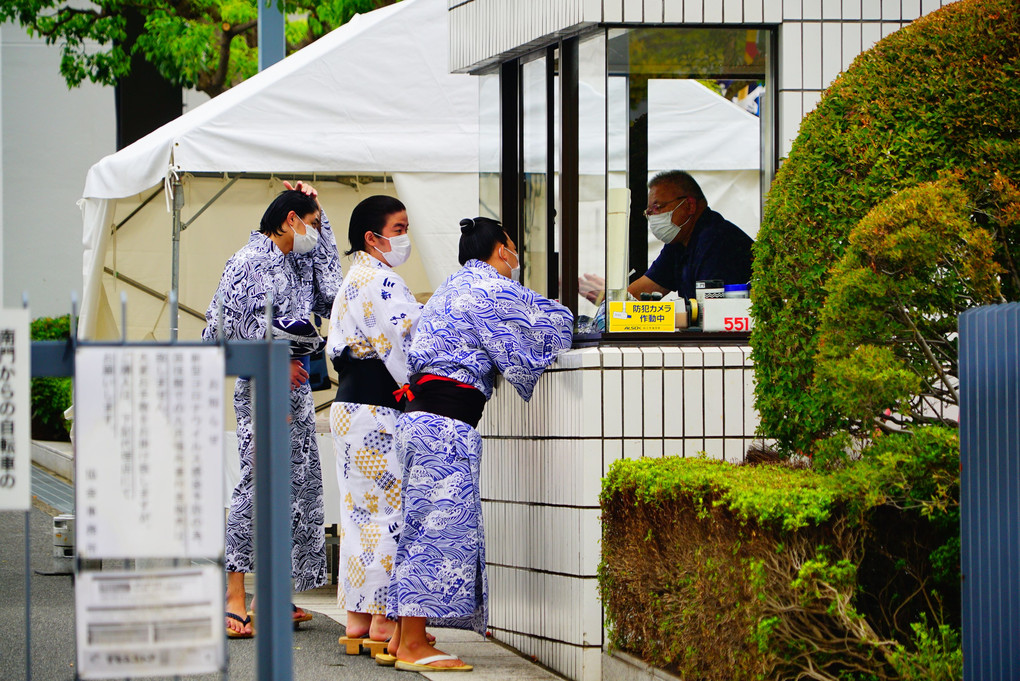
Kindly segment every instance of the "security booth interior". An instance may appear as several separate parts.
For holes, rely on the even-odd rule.
[[[751,242],[757,233],[763,200],[776,164],[773,29],[740,28],[601,27],[504,62],[480,77],[480,211],[520,231],[524,284],[571,307],[577,315],[576,331],[582,338],[600,334],[604,341],[635,339],[635,332],[678,333],[691,340],[703,333],[733,332],[745,335],[751,325],[749,293]]]

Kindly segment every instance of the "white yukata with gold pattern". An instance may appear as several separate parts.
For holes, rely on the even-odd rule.
[[[396,551],[396,540],[401,528],[401,473],[394,446],[397,418],[401,412],[388,407],[334,401],[330,414],[342,508],[341,512],[338,607],[349,611],[376,614],[386,614],[388,588]],[[365,252],[358,250],[333,304],[326,352],[331,359],[340,356],[346,347],[358,359],[381,359],[398,386],[407,382],[406,353],[410,346],[422,309],[400,276],[387,265]]]

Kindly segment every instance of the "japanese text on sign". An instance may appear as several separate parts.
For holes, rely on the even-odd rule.
[[[639,331],[666,331],[671,332],[675,330],[675,310],[673,301],[617,301],[608,303],[608,313],[609,331],[614,332]]]
[[[225,667],[223,639],[223,571],[213,564],[173,570],[103,571],[83,571],[78,575],[75,592],[78,653],[77,676],[83,679],[165,676],[216,673]]]
[[[31,362],[29,340],[29,311],[24,309],[0,310],[0,510],[18,510],[27,511],[31,505],[30,385]]]
[[[76,357],[75,396],[78,438],[76,455],[77,477],[78,554],[85,558],[144,557],[216,557],[222,554],[222,467],[224,358],[221,347],[98,347],[80,347]]]

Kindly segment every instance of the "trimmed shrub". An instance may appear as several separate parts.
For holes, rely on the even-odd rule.
[[[32,416],[31,422],[32,438],[42,440],[69,440],[69,423],[63,416],[64,412],[72,403],[72,381],[70,377],[42,377],[31,380],[31,390]],[[67,340],[70,336],[70,315],[54,318],[39,318],[32,321],[30,328],[30,336],[32,340]]]
[[[791,678],[842,679],[959,678],[960,662],[956,634],[959,622],[956,528],[958,489],[942,472],[958,464],[958,441],[954,430],[932,427],[921,436],[898,434],[878,437],[867,459],[830,473],[779,466],[740,466],[704,459],[663,458],[616,462],[602,485],[603,555],[598,577],[612,645],[686,678],[711,680]]]
[[[1020,68],[1020,0],[960,0],[920,19],[878,42],[833,83],[804,123],[770,191],[755,247],[752,350],[756,371],[756,398],[764,432],[789,452],[814,453],[817,444],[840,430],[865,435],[885,408],[900,428],[936,421],[926,403],[952,404],[956,357],[955,318],[960,311],[986,302],[1020,299],[1020,275],[1016,264],[1020,250],[1020,99],[1014,95]]]

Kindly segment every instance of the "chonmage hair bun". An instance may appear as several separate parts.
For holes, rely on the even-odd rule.
[[[473,231],[475,227],[475,221],[471,218],[463,218],[458,225],[460,225],[462,234],[467,234]]]

